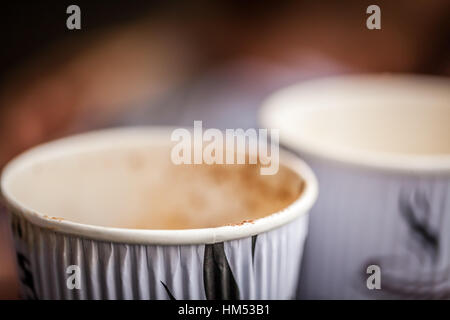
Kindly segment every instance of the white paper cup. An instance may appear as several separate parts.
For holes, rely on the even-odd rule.
[[[449,79],[420,76],[382,74],[343,76],[311,81],[292,86],[276,93],[267,100],[261,111],[261,122],[264,127],[279,128],[281,143],[298,152],[317,174],[321,192],[312,213],[300,280],[300,298],[450,298],[450,83]],[[367,281],[373,271],[366,269],[370,265],[380,266],[381,289],[368,288]]]
[[[11,213],[11,224],[16,246],[23,294],[26,298],[49,299],[285,299],[294,298],[304,242],[307,233],[308,213],[317,196],[317,185],[314,174],[301,160],[287,153],[280,154],[280,163],[304,179],[304,189],[299,198],[283,210],[249,223],[211,228],[174,230],[147,230],[116,228],[84,224],[52,217],[26,206],[14,192],[12,186],[19,176],[25,176],[42,165],[53,171],[51,163],[95,153],[101,150],[135,148],[149,148],[170,143],[171,128],[129,128],[107,130],[70,137],[36,147],[24,153],[7,165],[2,175],[1,184],[2,192]],[[76,279],[68,278],[79,271],[81,288],[68,288],[68,281],[73,284]],[[108,219],[108,212],[96,212],[95,219]],[[89,174],[80,169],[79,173],[89,184]],[[77,266],[78,270],[67,268],[73,265]],[[58,217],[66,217],[63,211]],[[36,192],[32,187],[28,192]]]

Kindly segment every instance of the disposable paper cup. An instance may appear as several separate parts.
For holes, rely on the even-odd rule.
[[[266,101],[261,112],[262,126],[280,129],[280,142],[300,154],[317,174],[321,191],[317,202],[312,211],[300,282],[300,298],[448,298],[450,291],[450,85],[449,79],[421,76],[380,74],[343,76],[301,83],[277,92]],[[375,287],[375,278],[369,279],[375,270],[370,265],[378,266],[379,286]]]
[[[297,158],[287,153],[280,154],[280,164],[288,168],[303,179],[304,189],[300,196],[283,210],[251,222],[211,228],[174,230],[146,230],[117,228],[83,224],[60,218],[65,216],[64,211],[57,217],[50,217],[25,205],[12,189],[13,184],[19,176],[25,176],[34,170],[52,170],[52,164],[110,149],[145,148],[149,150],[158,145],[167,145],[170,141],[171,128],[128,128],[108,130],[84,134],[63,139],[36,147],[24,153],[7,165],[2,175],[1,183],[2,193],[8,205],[20,272],[23,297],[41,299],[289,299],[295,296],[304,242],[307,233],[308,213],[317,195],[317,185],[315,177],[307,165]],[[108,219],[108,211],[94,214],[99,220]],[[73,287],[77,279],[69,277],[79,274],[80,289]],[[79,174],[89,184],[89,174],[79,170]],[[25,185],[26,193],[37,191]]]

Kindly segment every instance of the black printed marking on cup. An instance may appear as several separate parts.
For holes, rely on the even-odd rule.
[[[252,263],[254,263],[254,259],[255,251],[256,247],[257,235],[253,235],[255,236],[252,236]]]
[[[204,286],[206,298],[209,300],[239,300],[240,294],[239,289],[227,260],[224,249],[224,243],[209,244],[205,245],[203,272],[204,276]]]
[[[396,254],[374,257],[365,264],[376,264],[381,266],[383,271],[383,289],[384,293],[393,297],[400,297],[410,299],[446,299],[450,298],[450,286],[448,283],[450,279],[449,273],[450,267],[447,266],[438,270],[432,267],[424,270],[425,261],[428,257],[429,263],[425,265],[437,266],[439,257],[439,231],[432,227],[431,222],[432,214],[430,201],[427,193],[422,190],[417,190],[413,191],[404,191],[400,194],[399,201],[399,211],[407,226],[410,234],[413,246],[414,259],[409,256],[404,256]],[[412,266],[416,263],[416,269],[408,275],[398,271],[400,266]],[[417,264],[418,260],[421,264]]]
[[[437,231],[433,229],[430,223],[431,215],[431,208],[429,200],[425,192],[416,191],[412,193],[403,193],[399,199],[399,209],[410,230],[412,237],[420,246],[421,252],[416,252],[416,254],[424,253],[425,255],[429,255],[433,261],[436,261],[438,257],[439,241],[439,236]]]
[[[30,261],[27,257],[23,252],[26,245],[24,238],[24,234],[22,225],[20,220],[16,215],[11,215],[10,220],[11,228],[13,236],[15,241],[17,266],[19,273],[19,278],[21,283],[22,289],[21,293],[24,299],[38,299],[36,291],[34,285],[34,280],[33,275],[31,269],[31,265]]]
[[[171,301],[172,300],[176,300],[176,299],[167,286],[163,281],[160,281],[167,293]]]
[[[393,273],[403,266],[413,263],[411,259],[394,255],[392,256],[383,256],[367,261],[366,265],[375,264],[382,264],[382,289],[379,296],[374,296],[375,291],[364,290],[365,294],[371,294],[373,299],[375,297],[385,299],[396,299],[400,298],[405,299],[450,299],[450,267],[442,268],[438,270],[432,270],[430,269],[423,271],[422,266],[418,266],[417,271],[408,277],[402,277],[397,273]],[[367,277],[365,274],[364,282]],[[355,283],[354,288],[357,288]]]
[[[24,298],[29,299],[37,299],[36,290],[35,292],[33,277],[32,273],[30,270],[30,263],[27,257],[20,253],[17,253],[17,260],[21,275],[20,276],[20,280],[25,289],[23,293],[24,294]]]

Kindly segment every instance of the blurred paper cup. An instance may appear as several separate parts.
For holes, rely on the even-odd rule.
[[[228,184],[222,173],[213,165],[200,169],[191,166],[182,168],[171,163],[170,150],[173,144],[170,140],[171,128],[124,128],[89,133],[63,139],[36,147],[15,158],[4,170],[1,181],[2,193],[9,207],[13,234],[15,240],[23,294],[27,298],[52,299],[286,299],[295,297],[304,241],[307,233],[308,212],[316,198],[317,186],[314,174],[301,160],[287,153],[281,153],[280,177],[258,178],[241,168],[244,180],[230,180]],[[232,208],[258,208],[259,201],[258,181],[267,182],[264,197],[284,196],[291,191],[296,195],[287,206],[256,219],[241,212],[234,212]],[[289,182],[294,189],[289,191],[286,186]],[[246,183],[254,183],[250,189]]]
[[[379,74],[342,76],[301,83],[279,91],[266,100],[260,115],[263,127],[280,129],[280,142],[300,154],[316,173],[321,190],[317,203],[313,206],[300,281],[299,298],[450,298],[450,79],[424,76]]]

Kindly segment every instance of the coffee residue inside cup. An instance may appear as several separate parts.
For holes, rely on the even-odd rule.
[[[149,148],[119,148],[67,156],[38,163],[23,171],[15,178],[11,189],[16,198],[35,211],[67,220],[87,224],[124,228],[149,229],[180,229],[203,228],[248,223],[284,209],[299,197],[304,187],[304,180],[291,170],[282,165],[276,175],[261,175],[260,164],[230,165],[174,165],[170,159],[170,148],[153,146]]]

